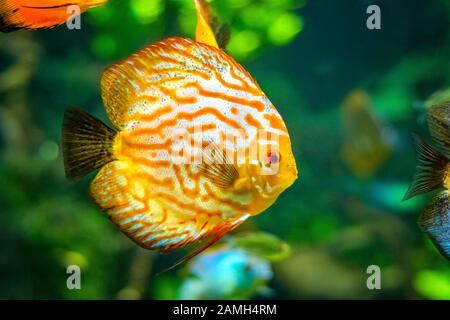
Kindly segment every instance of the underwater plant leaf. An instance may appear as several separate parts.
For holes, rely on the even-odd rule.
[[[416,291],[425,298],[429,299],[446,300],[450,299],[450,272],[443,270],[422,270],[414,277],[413,285]]]
[[[286,258],[290,255],[291,251],[290,245],[281,240],[277,237],[269,233],[263,232],[246,232],[240,234],[233,237],[232,241],[232,245],[235,247],[240,248],[248,252],[273,262],[282,260]]]

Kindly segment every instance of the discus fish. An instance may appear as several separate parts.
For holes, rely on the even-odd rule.
[[[97,204],[126,235],[142,247],[152,250],[166,251],[182,247],[209,237],[209,241],[184,258],[190,258],[210,246],[249,217],[260,213],[274,203],[278,196],[297,179],[297,170],[287,129],[281,116],[248,72],[217,46],[218,42],[210,37],[197,36],[197,42],[187,38],[173,37],[159,41],[144,48],[106,69],[101,80],[101,93],[108,117],[117,130],[110,128],[94,117],[78,109],[71,109],[66,112],[63,125],[63,147],[66,175],[70,180],[80,178],[96,168],[101,168],[90,186],[90,193]],[[199,20],[199,28],[208,29],[198,35],[211,34],[212,30],[206,19]],[[255,148],[259,150],[257,159],[253,158]],[[196,4],[205,5],[202,0]],[[190,156],[182,156],[186,151]]]
[[[352,172],[355,175],[359,177],[367,177],[372,175],[384,162],[389,155],[391,150],[390,142],[388,138],[389,129],[378,119],[374,113],[369,97],[365,91],[359,90],[352,90],[345,98],[341,108],[343,131],[343,143],[341,149],[341,156],[344,162]]]
[[[425,102],[425,106],[426,108],[430,108],[434,106],[443,104],[448,101],[450,101],[450,88],[446,88],[437,91],[432,94]]]
[[[443,104],[430,107],[427,113],[429,130],[437,148],[433,147],[420,139],[418,136],[414,135],[414,139],[416,143],[417,159],[417,165],[413,180],[404,198],[406,200],[417,195],[443,188],[447,190],[440,193],[429,203],[424,211],[419,218],[418,223],[422,231],[427,234],[445,257],[450,260],[450,201],[449,197],[450,179],[450,101]]]
[[[0,32],[9,32],[21,29],[43,29],[55,27],[64,23],[75,13],[72,9],[76,5],[81,13],[89,9],[103,4],[109,0],[105,0],[23,0],[0,0]]]

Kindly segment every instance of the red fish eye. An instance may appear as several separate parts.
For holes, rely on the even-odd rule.
[[[277,164],[279,161],[279,157],[277,153],[275,152],[269,152],[268,155],[268,160],[269,164]]]

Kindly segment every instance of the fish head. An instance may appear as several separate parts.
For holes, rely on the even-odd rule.
[[[239,164],[237,168],[239,173],[239,179],[235,182],[234,187],[235,191],[239,192],[246,191],[252,194],[254,200],[253,205],[249,213],[253,215],[258,214],[266,209],[274,203],[280,194],[294,183],[298,176],[298,172],[289,136],[284,135],[268,141],[256,139],[257,148],[256,157],[254,156],[255,152],[249,152],[245,163]]]

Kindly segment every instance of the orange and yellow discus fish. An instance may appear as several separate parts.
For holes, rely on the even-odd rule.
[[[84,12],[90,8],[102,5],[109,0],[0,0],[0,32],[9,32],[21,29],[42,29],[51,28],[65,23],[71,15],[70,6],[78,6],[80,12]]]
[[[259,214],[273,204],[279,195],[297,179],[297,170],[287,129],[279,113],[247,71],[219,48],[213,30],[203,21],[199,21],[200,28],[210,28],[197,33],[197,41],[178,37],[165,39],[148,46],[106,69],[101,80],[101,93],[108,117],[117,130],[112,129],[85,112],[75,109],[66,111],[63,127],[63,145],[66,174],[69,179],[80,178],[96,168],[101,168],[90,187],[90,192],[95,202],[127,236],[142,247],[152,250],[166,251],[181,247],[208,237],[209,241],[189,255],[186,259],[202,251],[253,215]],[[253,159],[250,149],[267,150]],[[191,157],[178,156],[188,150]]]

